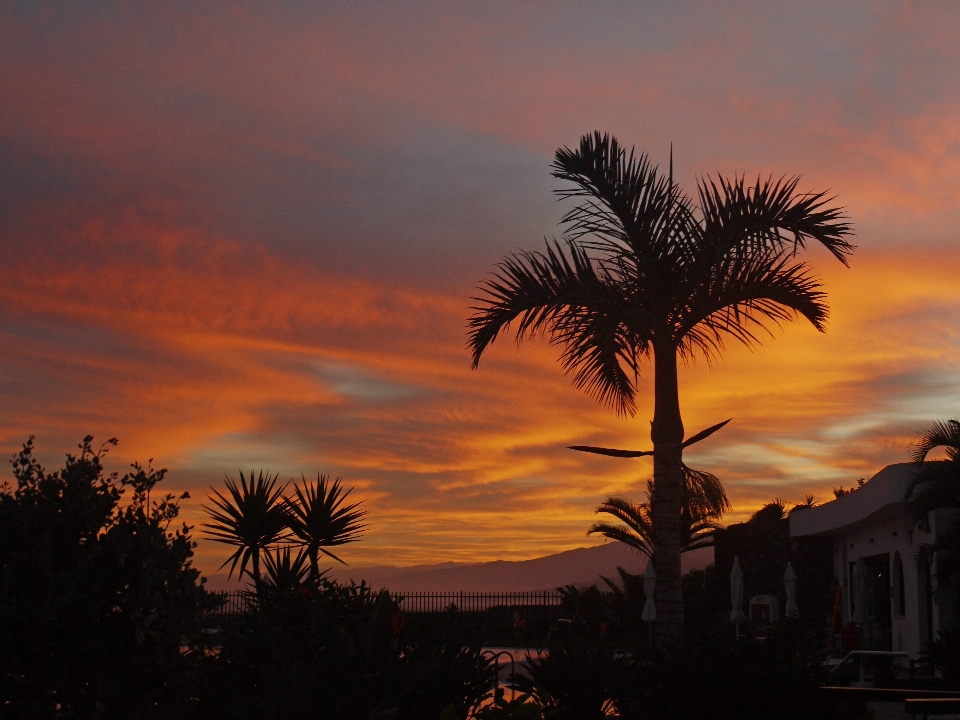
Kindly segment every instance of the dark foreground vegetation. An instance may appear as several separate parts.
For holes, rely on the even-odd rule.
[[[49,473],[34,460],[32,441],[13,459],[14,483],[0,491],[0,689],[3,717],[62,718],[468,718],[594,718],[612,714],[630,718],[809,718],[836,715],[816,691],[824,678],[817,659],[818,638],[800,623],[785,625],[767,639],[736,641],[715,600],[721,581],[712,570],[686,576],[688,624],[683,640],[669,649],[649,648],[646,626],[638,619],[644,602],[642,579],[624,573],[607,591],[566,589],[564,612],[570,620],[552,632],[544,653],[518,669],[519,698],[496,696],[495,666],[481,651],[480,638],[462,636],[453,610],[431,623],[406,623],[401,601],[363,585],[341,586],[313,573],[302,555],[275,554],[240,620],[214,634],[203,633],[203,617],[219,600],[204,590],[191,561],[194,546],[188,526],[176,524],[179,498],[157,492],[165,471],[135,466],[123,477],[103,473],[104,447],[97,449],[89,437],[59,471]]]

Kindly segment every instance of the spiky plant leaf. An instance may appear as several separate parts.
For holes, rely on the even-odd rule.
[[[212,522],[201,524],[207,537],[213,540],[236,548],[236,550],[220,567],[230,564],[229,578],[239,564],[239,576],[247,572],[248,562],[253,565],[252,577],[258,582],[260,553],[269,546],[282,540],[286,534],[287,514],[281,499],[283,488],[277,484],[277,475],[264,474],[262,469],[255,478],[251,470],[249,483],[241,470],[239,484],[229,476],[225,478],[227,496],[212,488],[211,506],[203,506]]]
[[[331,480],[328,475],[318,474],[317,481],[311,484],[302,475],[303,487],[294,482],[294,495],[284,500],[288,513],[290,531],[304,545],[315,575],[319,575],[319,555],[324,554],[339,562],[344,563],[331,549],[357,540],[366,528],[362,520],[366,513],[359,509],[360,503],[348,503],[347,499],[353,489],[345,489],[340,478]]]

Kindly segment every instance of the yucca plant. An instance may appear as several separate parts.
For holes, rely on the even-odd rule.
[[[309,561],[305,549],[301,548],[293,555],[290,546],[268,549],[264,555],[265,574],[263,579],[264,585],[278,591],[297,591],[302,587],[310,570]]]
[[[353,488],[344,490],[340,477],[332,480],[326,475],[319,474],[315,483],[309,483],[302,475],[303,489],[294,481],[294,495],[284,499],[290,531],[304,547],[309,558],[311,570],[315,579],[320,577],[319,558],[322,553],[341,563],[347,564],[329,549],[357,540],[367,526],[362,521],[366,511],[358,509],[360,503],[346,503]]]
[[[215,541],[235,547],[235,551],[220,567],[230,565],[229,578],[239,563],[239,577],[246,573],[248,562],[253,566],[251,575],[258,590],[260,585],[260,556],[269,546],[282,541],[287,533],[288,519],[286,506],[281,497],[285,486],[277,486],[278,475],[271,476],[260,471],[255,479],[251,469],[249,483],[241,470],[239,484],[228,475],[225,479],[227,497],[211,487],[213,507],[202,506],[213,522],[202,524],[206,536]]]
[[[731,508],[721,481],[711,473],[695,470],[684,465],[683,505],[681,513],[682,553],[708,546],[712,543],[713,532],[719,527],[719,521],[723,514]],[[612,497],[598,507],[596,512],[610,514],[621,522],[595,522],[587,531],[588,535],[598,533],[609,539],[625,543],[652,559],[656,548],[656,533],[652,510],[652,504],[656,486],[648,481],[648,501],[640,503],[634,503],[623,498]]]

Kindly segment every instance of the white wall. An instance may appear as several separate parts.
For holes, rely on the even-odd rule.
[[[877,521],[834,535],[834,573],[841,581],[844,598],[844,625],[850,622],[850,599],[852,592],[849,575],[849,563],[857,560],[859,556],[868,557],[884,553],[889,553],[889,575],[894,596],[896,591],[893,567],[895,553],[899,552],[903,566],[905,597],[905,614],[899,617],[891,596],[892,636],[892,650],[905,651],[915,656],[921,652],[920,599],[916,558],[922,544],[933,543],[936,522],[931,522],[930,533],[915,528],[911,538],[909,518],[904,515]],[[935,635],[939,630],[940,621],[937,603],[933,601],[933,627]]]

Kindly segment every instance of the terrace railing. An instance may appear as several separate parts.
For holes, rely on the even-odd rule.
[[[431,627],[442,628],[455,633],[465,641],[492,645],[527,646],[541,644],[563,614],[561,610],[562,595],[555,591],[535,592],[400,592],[391,594],[400,604],[405,626],[409,632],[428,631]],[[219,592],[222,602],[219,607],[206,613],[204,619],[204,627],[223,627],[235,624],[250,609],[249,605],[253,600],[251,594],[241,591]]]
[[[486,645],[523,646],[541,645],[562,615],[562,595],[555,591],[535,592],[418,592],[396,593],[407,624],[418,631],[428,625],[441,623],[464,639]]]
[[[243,591],[222,591],[213,593],[221,600],[221,604],[216,608],[203,612],[202,624],[207,628],[223,627],[235,624],[250,608],[252,597],[250,593]]]

